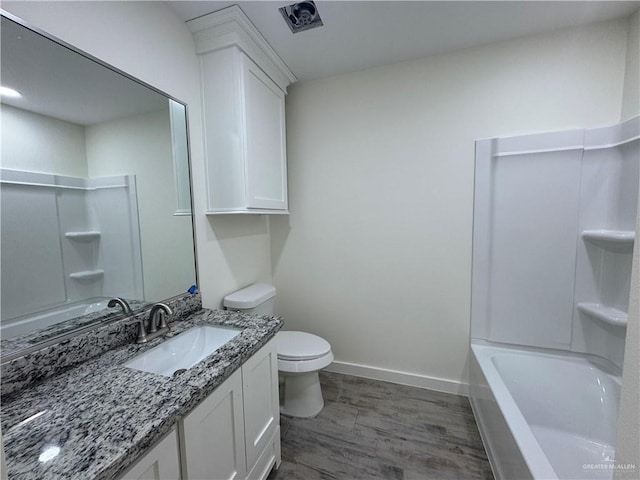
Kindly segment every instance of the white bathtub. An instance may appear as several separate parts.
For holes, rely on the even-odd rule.
[[[93,298],[85,301],[60,307],[31,315],[9,320],[1,323],[0,332],[2,338],[6,339],[25,334],[35,330],[39,330],[80,317],[101,311],[107,308],[108,298]]]
[[[499,479],[612,479],[615,435],[620,391],[620,377],[613,367],[603,362],[582,356],[480,344],[472,344],[470,399],[495,476]]]

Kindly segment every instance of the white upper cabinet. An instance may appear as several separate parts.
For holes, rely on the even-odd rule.
[[[287,85],[296,79],[286,66],[236,5],[188,22],[196,43],[196,51],[200,57],[203,89],[203,105],[205,132],[207,199],[207,214],[250,213],[266,213],[275,214],[288,213],[286,158],[285,116],[284,104]]]
[[[246,199],[248,208],[287,209],[287,189],[284,93],[244,54],[241,58],[244,107],[246,158]]]

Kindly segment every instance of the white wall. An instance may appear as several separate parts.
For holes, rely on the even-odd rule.
[[[2,104],[0,111],[0,119],[2,132],[1,153],[1,164],[3,168],[35,172],[82,177],[87,177],[85,149],[84,127],[71,123]]]
[[[291,86],[287,101],[287,124],[290,206],[290,218],[271,218],[273,276],[278,292],[276,311],[287,319],[286,328],[307,330],[321,335],[331,342],[337,361],[405,372],[428,378],[423,384],[456,391],[458,382],[466,382],[469,333],[470,279],[474,160],[474,139],[615,123],[619,120],[625,62],[626,20],[621,20],[480,47]]]
[[[629,18],[627,44],[626,65],[623,95],[621,120],[626,120],[639,114],[640,112],[640,9],[636,13]]]
[[[203,213],[205,206],[204,163],[199,66],[190,32],[169,6],[160,2],[18,2],[2,1],[2,8],[51,34],[156,87],[188,105],[188,112],[195,205],[194,217],[197,235],[199,280],[205,306],[218,307],[224,294],[255,281],[271,281],[268,226],[265,217],[225,219],[209,219]]]
[[[635,469],[619,470],[615,471],[614,478],[620,480],[625,479],[632,480],[637,479],[640,472],[640,413],[638,407],[640,403],[640,240],[640,201],[637,210],[636,236],[629,303],[629,309],[620,410],[616,448],[616,463],[621,464],[628,464],[635,465]],[[640,114],[640,9],[630,18],[627,51],[627,58],[621,121]]]
[[[128,174],[136,175],[136,184],[138,195],[138,207],[144,283],[144,299],[148,301],[160,301],[187,290],[194,281],[194,254],[191,245],[192,229],[190,216],[173,216],[177,207],[168,102],[167,109],[94,125],[86,127],[86,139],[89,176],[94,177]]]
[[[619,470],[615,472],[614,478],[618,480],[636,480],[640,471],[640,415],[638,407],[640,403],[640,283],[640,248],[637,240],[640,236],[640,203],[639,201],[636,229],[636,241],[634,249],[633,269],[631,279],[630,300],[622,386],[616,445],[616,453],[615,460],[620,465],[635,465],[635,469]]]

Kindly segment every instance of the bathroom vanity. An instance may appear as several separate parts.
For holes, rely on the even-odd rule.
[[[163,479],[240,478],[265,479],[274,464],[280,465],[280,446],[277,377],[277,354],[273,338],[219,386],[191,412],[182,420],[178,421],[170,433],[140,459],[130,470],[120,477],[124,479]]]
[[[9,478],[31,479],[64,478],[75,479],[152,478],[266,478],[273,465],[280,465],[280,433],[278,404],[277,359],[274,335],[283,326],[280,318],[223,311],[199,310],[182,320],[171,323],[171,333],[146,344],[127,343],[35,383],[13,391],[3,388],[1,420],[7,467]],[[196,365],[177,375],[166,376],[128,368],[125,363],[171,338],[199,325],[214,325],[238,329],[240,333]],[[129,327],[134,319],[128,318]]]

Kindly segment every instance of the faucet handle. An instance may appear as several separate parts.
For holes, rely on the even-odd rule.
[[[160,329],[169,327],[168,326],[166,320],[166,315],[164,311],[163,310],[159,310],[157,313],[157,314],[159,317],[159,321],[158,328]]]
[[[147,343],[148,339],[147,338],[143,320],[141,318],[138,322],[138,331],[136,343]]]

